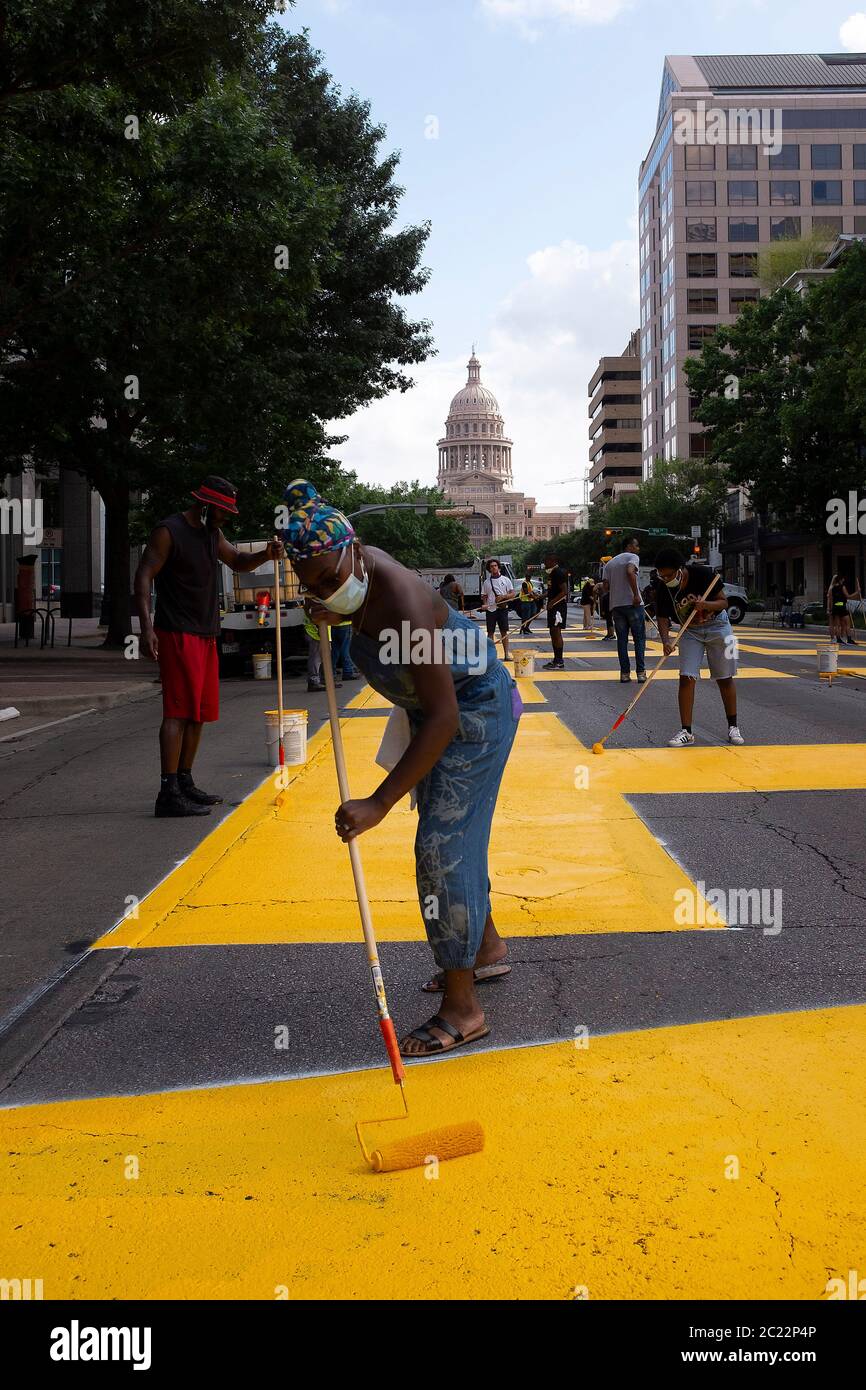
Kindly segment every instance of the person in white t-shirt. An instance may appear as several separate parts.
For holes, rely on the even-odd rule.
[[[503,660],[509,660],[508,642],[509,622],[508,602],[516,597],[511,581],[501,573],[499,562],[495,560],[488,560],[487,565],[488,575],[482,586],[481,595],[486,617],[488,636],[493,640],[497,626],[503,640]]]

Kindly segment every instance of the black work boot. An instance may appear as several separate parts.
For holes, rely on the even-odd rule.
[[[160,790],[156,800],[154,813],[157,818],[171,818],[195,816],[205,816],[210,814],[210,806],[197,803],[177,789]]]
[[[222,804],[223,800],[221,796],[210,794],[196,787],[193,781],[192,774],[180,772],[178,776],[178,787],[181,795],[198,806],[211,806]]]

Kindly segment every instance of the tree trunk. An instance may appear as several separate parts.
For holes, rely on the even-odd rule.
[[[103,644],[107,647],[123,647],[126,638],[131,632],[130,530],[129,526],[130,492],[127,483],[118,481],[111,484],[102,494],[106,512],[106,561],[105,595],[107,602],[108,633]]]

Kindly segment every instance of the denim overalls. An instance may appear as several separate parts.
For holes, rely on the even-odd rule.
[[[490,830],[500,783],[514,739],[522,707],[515,683],[497,657],[495,645],[483,635],[480,625],[450,607],[441,632],[464,635],[469,649],[469,660],[456,653],[447,661],[454,683],[459,713],[459,731],[416,790],[419,819],[415,841],[416,881],[424,926],[437,964],[442,969],[467,969],[474,965],[490,906],[487,861]],[[382,641],[357,632],[351,642],[351,658],[375,690],[407,711],[413,736],[424,721],[415,692],[411,665],[382,661]]]

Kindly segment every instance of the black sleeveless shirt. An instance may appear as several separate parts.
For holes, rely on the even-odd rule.
[[[219,531],[193,527],[180,512],[159,523],[169,531],[172,543],[170,556],[155,578],[156,600],[154,627],[166,631],[182,632],[205,637],[218,635],[220,628],[218,585],[218,557]]]

